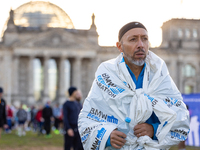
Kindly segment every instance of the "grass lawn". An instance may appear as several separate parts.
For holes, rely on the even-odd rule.
[[[26,132],[26,136],[21,136],[20,138],[15,132],[17,131],[12,131],[12,133],[8,134],[2,134],[0,141],[0,150],[33,150],[31,149],[38,150],[58,150],[63,150],[63,144],[64,142],[63,135],[57,135],[52,132],[52,138],[45,138],[45,136],[43,135],[38,136],[37,133],[34,133],[31,131]]]
[[[63,143],[64,143],[63,139],[63,135],[57,135],[52,132],[52,138],[45,138],[44,135],[42,135],[38,136],[37,133],[34,133],[31,131],[26,132],[26,136],[24,136],[20,137],[16,135],[15,131],[11,131],[13,132],[9,134],[2,134],[0,141],[0,150],[63,150]],[[200,150],[200,147],[188,147],[185,149],[190,150]],[[178,150],[177,146],[175,146],[170,149],[171,150]]]

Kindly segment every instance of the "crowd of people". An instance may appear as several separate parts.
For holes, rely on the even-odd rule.
[[[58,103],[56,103],[52,105],[50,101],[49,101],[44,105],[41,104],[37,106],[30,106],[30,107],[25,104],[22,104],[18,107],[14,105],[6,105],[6,101],[1,97],[1,104],[0,102],[1,112],[0,127],[6,135],[12,132],[12,130],[15,130],[17,135],[21,137],[26,135],[26,131],[30,131],[31,130],[39,135],[41,135],[46,134],[45,138],[49,138],[52,137],[51,131],[52,129],[55,134],[63,134],[65,133],[64,129],[63,120],[63,106]],[[82,107],[80,102],[81,98],[81,92],[77,90],[78,91],[77,102],[79,105],[81,110]],[[0,93],[3,93],[3,88],[0,88]],[[74,89],[75,87],[71,88],[69,89]],[[81,111],[79,110],[78,114]]]
[[[6,122],[3,123],[7,125],[4,128],[4,133],[11,133],[12,129],[18,131],[16,132],[18,136],[24,136],[26,135],[26,131],[30,131],[31,130],[38,133],[38,135],[41,135],[46,133],[47,137],[51,137],[50,133],[52,128],[54,130],[55,134],[62,134],[63,132],[63,124],[62,126],[63,120],[62,105],[56,104],[55,106],[51,106],[50,102],[47,102],[45,105],[35,106],[28,107],[27,105],[23,104],[22,104],[18,107],[17,107],[13,105],[6,105],[5,112],[6,110]]]
[[[82,97],[81,91],[80,91],[75,87],[71,87],[68,89],[69,97],[64,104],[55,103],[51,105],[51,101],[48,101],[45,105],[29,106],[22,104],[18,107],[11,105],[6,105],[6,101],[3,98],[3,88],[0,87],[0,136],[2,131],[6,134],[12,133],[12,129],[16,131],[16,135],[20,137],[26,135],[26,132],[31,130],[36,133],[40,136],[43,135],[47,138],[51,138],[52,136],[51,132],[53,131],[56,134],[62,134],[64,138],[64,149],[67,150],[71,148],[74,150],[83,150],[82,144],[78,130],[78,116],[82,107],[81,101]]]

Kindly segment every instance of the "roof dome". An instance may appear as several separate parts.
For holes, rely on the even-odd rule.
[[[65,11],[64,11],[59,7],[49,2],[37,1],[31,1],[20,6],[16,9],[14,11],[14,21],[15,25],[23,27],[40,27],[42,26],[53,27],[70,28],[68,29],[74,28],[74,26],[70,18],[66,13]]]

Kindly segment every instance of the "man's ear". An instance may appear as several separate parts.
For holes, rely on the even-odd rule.
[[[116,42],[116,46],[120,52],[123,52],[122,46],[121,42]]]

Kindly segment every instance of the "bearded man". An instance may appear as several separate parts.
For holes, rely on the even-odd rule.
[[[145,26],[139,22],[130,22],[121,28],[118,35],[118,41],[116,45],[121,54],[117,58],[104,62],[98,67],[93,84],[88,96],[83,104],[83,108],[79,116],[79,130],[84,148],[85,149],[97,149],[102,150],[106,149],[110,150],[114,148],[124,150],[130,149],[131,150],[145,150],[168,149],[170,146],[175,145],[186,139],[189,132],[189,114],[183,101],[181,94],[174,83],[170,76],[165,62],[155,54],[149,50],[149,41],[148,32]],[[125,124],[125,117],[129,117],[131,121],[126,128],[128,129],[128,133],[121,132],[120,128]]]

